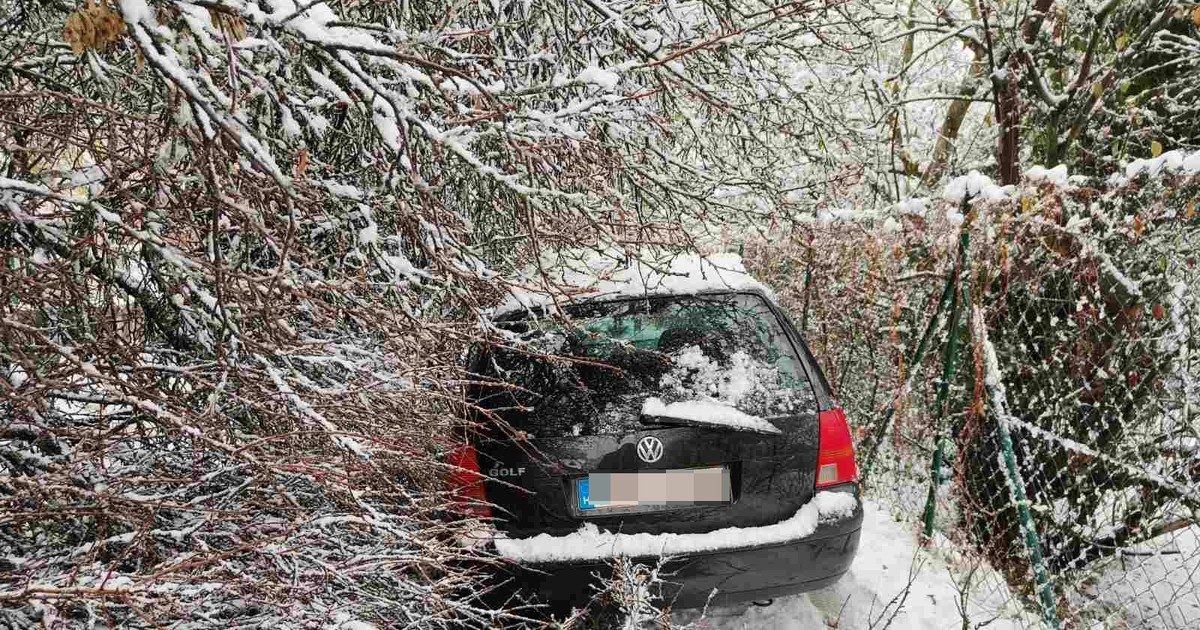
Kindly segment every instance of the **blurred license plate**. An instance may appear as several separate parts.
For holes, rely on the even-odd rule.
[[[701,505],[719,505],[731,503],[730,477],[728,467],[721,467],[610,473],[592,473],[575,481],[576,508],[579,513],[623,512],[651,511]]]

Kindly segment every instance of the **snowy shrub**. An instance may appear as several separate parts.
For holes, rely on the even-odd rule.
[[[852,414],[860,420],[866,462],[927,477],[927,446],[945,432],[960,442],[954,466],[992,455],[976,361],[963,360],[959,378],[936,405],[948,288],[963,277],[986,309],[1056,568],[1086,560],[1098,536],[1129,542],[1184,500],[1098,456],[1065,452],[1063,438],[1158,476],[1182,474],[1190,447],[1190,234],[1200,159],[1193,148],[1197,12],[1163,1],[893,5],[828,0],[811,3],[455,0],[450,2],[300,2],[295,0],[83,0],[79,4],[0,0],[0,614],[16,623],[111,623],[128,625],[483,624],[511,622],[470,594],[482,557],[450,543],[465,525],[441,521],[443,457],[461,428],[462,350],[479,337],[501,337],[488,320],[493,305],[553,300],[572,291],[541,263],[565,252],[602,255],[627,270],[653,267],[676,251],[744,241],[754,270],[781,290]],[[979,173],[949,182],[952,197],[984,192],[989,204],[971,206],[936,194],[946,174],[984,169],[1016,187],[1024,156],[1051,167],[1029,171],[1019,190],[996,185]],[[1059,162],[1089,176],[1113,171],[1111,159],[1132,153],[1151,157],[1132,162],[1112,180],[1070,190],[1076,183]],[[995,493],[996,480],[955,478],[962,498]],[[959,274],[957,253],[963,229],[974,237],[969,274]],[[975,532],[1000,556],[1013,531]],[[1047,464],[1087,478],[1077,485],[1040,472]],[[746,393],[733,383],[708,379],[725,398]]]
[[[615,252],[618,260],[693,247],[690,235],[756,219],[756,203],[732,203],[714,191],[735,180],[767,201],[782,199],[788,183],[751,166],[780,162],[781,139],[801,133],[805,91],[785,85],[801,56],[837,49],[818,38],[780,45],[800,25],[846,29],[832,6],[680,5],[646,2],[313,3],[288,0],[88,0],[81,5],[0,2],[0,213],[0,287],[0,613],[6,621],[134,625],[348,625],[484,626],[513,620],[473,599],[476,571],[490,560],[453,542],[463,525],[442,522],[444,455],[461,422],[461,353],[476,337],[496,334],[486,308],[519,291],[558,291],[551,277],[516,273],[558,249]],[[727,161],[716,150],[737,145],[746,159]],[[762,100],[752,115],[739,105]]]

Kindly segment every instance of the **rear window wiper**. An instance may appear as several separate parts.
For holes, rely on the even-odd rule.
[[[639,418],[642,423],[704,427],[769,434],[778,434],[782,432],[767,419],[745,413],[732,406],[717,402],[704,400],[692,400],[667,403],[657,397],[650,397],[644,401]]]

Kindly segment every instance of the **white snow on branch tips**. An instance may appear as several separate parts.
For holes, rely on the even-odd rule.
[[[207,96],[211,91],[202,89],[203,77],[185,68],[174,47],[159,45],[155,38],[164,38],[164,29],[158,24],[154,12],[144,0],[120,0],[121,13],[135,42],[148,64],[186,96],[190,105],[202,119],[214,122],[232,138],[236,141],[244,153],[253,160],[258,167],[284,187],[290,186],[290,179],[279,168],[272,154],[245,122],[227,109],[224,95]]]
[[[850,493],[820,492],[788,519],[771,525],[744,528],[732,527],[705,533],[683,534],[627,534],[602,531],[593,523],[585,523],[577,532],[563,536],[540,535],[523,539],[496,538],[495,545],[499,555],[522,562],[557,562],[604,559],[621,556],[634,557],[675,556],[783,543],[813,535],[820,523],[840,520],[852,516],[857,506],[857,499]]]
[[[619,83],[621,76],[615,72],[600,68],[594,65],[590,65],[582,70],[578,76],[579,81],[596,85],[606,89],[611,89]]]
[[[370,458],[370,451],[355,439],[342,434],[341,430],[300,396],[287,381],[281,371],[274,366],[263,356],[256,357],[263,366],[280,393],[302,416],[314,422],[328,432],[335,443],[365,460]]]
[[[604,255],[594,254],[568,261],[562,259],[545,265],[547,275],[553,284],[564,287],[565,291],[513,288],[505,302],[495,309],[495,315],[552,304],[555,294],[570,293],[572,298],[584,298],[690,294],[721,291],[758,291],[770,296],[775,295],[769,288],[749,275],[740,256],[728,253],[705,256],[693,254],[679,255],[661,265],[641,260],[625,261],[623,256],[609,252]]]
[[[1061,164],[1049,169],[1039,165],[1036,165],[1028,169],[1025,174],[1026,179],[1033,183],[1039,183],[1044,182],[1053,184],[1062,187],[1067,186],[1069,177],[1066,165]]]
[[[43,196],[49,196],[51,193],[45,185],[31,183],[24,181],[11,179],[0,177],[0,190],[10,190],[17,191],[22,193]]]
[[[768,421],[760,417],[747,414],[729,405],[717,402],[700,400],[673,402],[668,404],[658,397],[650,397],[645,400],[642,409],[642,415],[680,419],[700,424],[732,428],[763,433],[777,434],[781,431]]]
[[[341,18],[334,10],[323,2],[308,2],[298,3],[293,0],[271,0],[267,3],[273,10],[271,14],[265,16],[268,22],[287,28],[299,34],[312,44],[334,48],[355,49],[378,55],[387,56],[395,52],[390,47],[382,43],[364,29],[339,25]]]
[[[1144,173],[1152,177],[1164,173],[1175,173],[1184,168],[1186,162],[1200,155],[1200,151],[1186,159],[1180,151],[1172,150],[1150,159],[1137,159],[1126,165],[1125,174],[1126,178],[1133,178]],[[1194,160],[1193,166],[1200,166],[1200,159]],[[1189,173],[1196,172],[1188,170]]]
[[[378,630],[376,625],[363,621],[357,619],[347,612],[339,612],[332,623],[326,626],[326,630]]]
[[[896,210],[903,215],[908,215],[923,216],[926,212],[929,200],[925,198],[911,198],[903,200],[896,204]]]
[[[965,200],[1000,200],[1008,198],[1009,189],[997,185],[988,177],[973,169],[968,174],[952,179],[946,186],[943,193],[943,198],[947,200],[961,202]]]

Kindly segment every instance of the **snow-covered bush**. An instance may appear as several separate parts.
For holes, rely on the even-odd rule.
[[[490,625],[498,618],[473,599],[474,568],[487,559],[452,544],[457,526],[441,524],[443,453],[461,414],[459,355],[470,340],[491,331],[484,308],[519,290],[555,288],[546,276],[515,273],[556,249],[632,252],[687,249],[695,232],[754,219],[751,206],[726,203],[713,191],[733,180],[771,200],[788,184],[750,165],[776,163],[805,98],[773,61],[834,47],[821,38],[784,42],[792,31],[845,23],[832,6],[634,2],[294,2],[290,0],[86,0],[80,5],[0,1],[0,257],[0,418],[0,612],[6,620],[134,625],[313,625],[362,621],[392,625]],[[745,160],[715,159],[713,149],[737,145]]]

